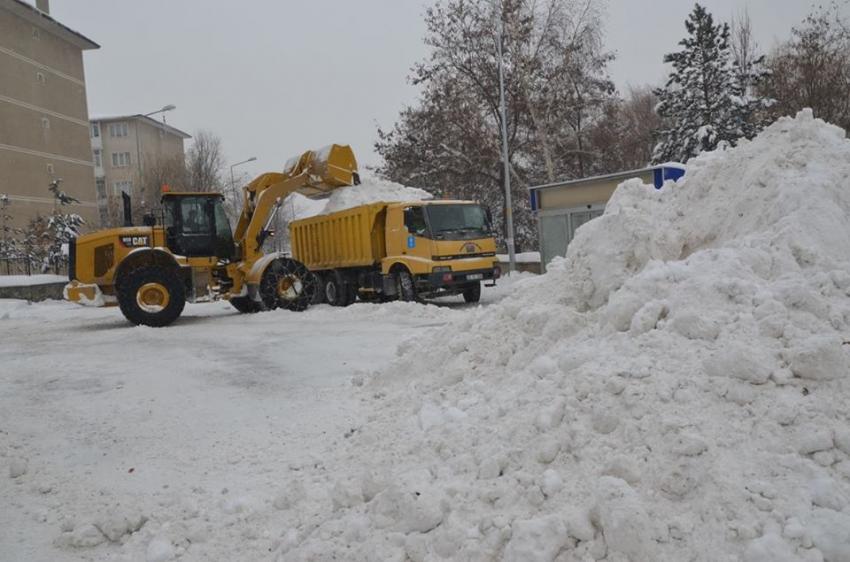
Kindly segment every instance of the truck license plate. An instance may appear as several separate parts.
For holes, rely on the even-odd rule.
[[[467,280],[479,280],[483,279],[483,274],[479,273],[475,273],[477,274],[471,274],[467,275]]]

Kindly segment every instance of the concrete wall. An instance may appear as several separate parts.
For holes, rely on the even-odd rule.
[[[50,299],[59,300],[64,299],[63,292],[66,283],[61,282],[59,283],[37,284],[33,285],[21,286],[0,287],[0,299],[21,299],[36,302]]]
[[[62,178],[62,189],[83,203],[70,209],[84,217],[90,227],[99,227],[94,177],[90,144],[82,52],[80,48],[11,12],[0,8],[0,192],[9,195],[12,204],[9,209],[14,227],[24,227],[35,214],[45,215],[52,212],[54,203],[48,188],[53,179]]]

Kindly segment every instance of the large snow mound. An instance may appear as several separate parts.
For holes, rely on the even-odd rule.
[[[850,376],[850,300],[850,145],[843,131],[803,113],[776,122],[753,141],[691,160],[685,179],[657,190],[634,180],[620,185],[603,216],[580,228],[565,258],[552,265],[548,274],[518,282],[514,295],[495,305],[475,311],[403,347],[393,365],[366,383],[363,396],[370,418],[347,441],[336,467],[326,467],[326,499],[291,506],[292,517],[274,551],[279,560],[643,560],[850,561]]]
[[[290,194],[285,201],[282,209],[283,215],[287,220],[294,220],[306,218],[322,214],[327,214],[375,202],[395,202],[427,200],[433,197],[430,193],[422,189],[406,186],[378,178],[366,176],[359,185],[345,187],[332,191],[329,197],[322,199],[311,199],[297,193]]]

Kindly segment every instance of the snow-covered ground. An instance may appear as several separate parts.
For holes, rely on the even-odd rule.
[[[8,477],[0,480],[0,559],[210,560],[483,561],[535,562],[622,561],[847,562],[850,558],[850,147],[846,134],[805,112],[777,121],[754,140],[691,159],[684,179],[658,190],[633,179],[619,186],[602,216],[580,227],[564,258],[554,260],[544,276],[517,276],[489,295],[490,306],[388,304],[247,317],[231,315],[222,304],[191,308],[172,329],[127,328],[120,317],[58,305],[8,305],[0,341],[0,425]]]
[[[181,554],[184,560],[256,560],[270,557],[291,504],[305,491],[295,484],[301,474],[321,474],[325,463],[371,413],[362,409],[354,391],[366,373],[386,366],[406,339],[420,337],[477,308],[452,297],[428,306],[407,303],[359,304],[343,309],[320,305],[300,314],[282,311],[240,316],[225,302],[188,306],[180,320],[167,330],[130,326],[116,309],[92,309],[55,301],[36,304],[0,299],[0,560],[165,560]],[[494,303],[508,293],[510,284],[529,275],[518,275],[482,292],[483,305]],[[220,529],[239,527],[240,541]]]

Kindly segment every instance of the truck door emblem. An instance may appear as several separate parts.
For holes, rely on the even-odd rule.
[[[411,235],[407,237],[407,247],[413,249],[411,248],[415,248],[416,244],[415,236]]]

